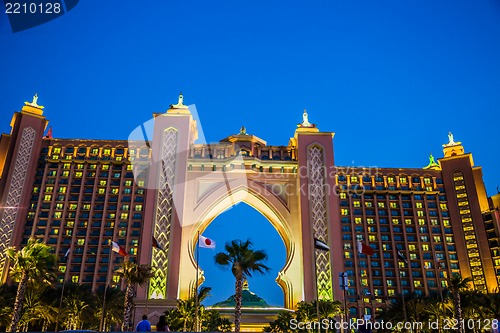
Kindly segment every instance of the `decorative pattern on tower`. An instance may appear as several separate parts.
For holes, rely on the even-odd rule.
[[[328,229],[327,206],[327,198],[325,188],[326,183],[325,174],[325,162],[323,149],[317,146],[309,147],[308,155],[309,170],[308,168],[311,220],[313,228],[313,237],[318,239],[328,244]],[[318,299],[329,300],[333,300],[332,276],[330,262],[330,252],[320,250],[315,248],[316,262],[315,266],[317,279],[317,291]]]
[[[166,298],[166,286],[168,267],[168,257],[170,246],[171,227],[173,214],[173,192],[175,177],[176,156],[178,140],[178,131],[174,128],[168,128],[164,130],[162,141],[159,170],[159,182],[154,229],[154,237],[164,251],[154,248],[153,249],[151,265],[156,268],[156,277],[150,280],[150,286],[148,292],[148,298],[161,299]]]
[[[36,131],[30,127],[23,128],[20,145],[16,159],[12,178],[11,180],[3,214],[0,224],[0,272],[4,272],[6,259],[4,252],[6,248],[10,245],[13,229],[21,199],[22,192],[23,190],[32,150],[35,138]]]

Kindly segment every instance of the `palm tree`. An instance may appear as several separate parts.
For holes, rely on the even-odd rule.
[[[56,256],[51,251],[51,247],[43,243],[38,241],[34,238],[30,238],[24,248],[17,250],[13,247],[7,248],[5,252],[12,265],[10,269],[10,274],[14,281],[19,282],[11,321],[6,331],[12,332],[16,332],[20,320],[28,283],[31,280],[43,282],[52,282],[55,277],[55,270],[54,265],[56,262]]]
[[[462,313],[460,295],[460,291],[465,290],[469,288],[469,283],[473,281],[471,277],[464,278],[459,274],[454,274],[450,280],[449,284],[449,288],[452,293],[454,302],[455,312],[455,318],[458,323],[458,331],[463,333],[462,321],[461,323],[462,317]]]
[[[145,264],[139,265],[133,262],[126,259],[121,266],[116,272],[119,276],[123,278],[127,281],[127,285],[125,294],[124,309],[124,317],[121,329],[123,331],[127,331],[131,324],[131,320],[133,307],[134,287],[135,284],[144,285],[148,280],[154,276],[153,268],[149,265]]]
[[[258,272],[262,274],[271,269],[261,262],[267,260],[267,254],[262,250],[255,250],[251,249],[252,243],[248,240],[244,242],[240,240],[234,240],[225,244],[225,248],[226,252],[220,252],[215,255],[215,262],[220,268],[225,269],[230,267],[233,274],[236,279],[235,288],[235,318],[234,325],[235,332],[239,332],[240,330],[242,296],[243,282],[247,277],[251,277],[253,272]]]
[[[123,306],[125,298],[125,293],[117,287],[107,287],[105,293],[106,291],[106,298],[105,307],[103,310],[104,290],[102,289],[98,290],[94,295],[95,299],[94,304],[94,325],[90,326],[91,329],[99,329],[100,320],[104,317],[103,324],[104,329],[108,329],[109,325],[113,323],[119,323],[123,318],[123,312],[124,308]]]

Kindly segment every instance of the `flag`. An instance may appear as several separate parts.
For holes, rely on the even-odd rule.
[[[53,126],[49,127],[49,129],[45,137],[46,138],[50,139],[54,138],[52,136],[52,127]]]
[[[158,242],[154,236],[152,238],[152,244],[153,248],[155,248],[159,250],[164,251],[164,250]]]
[[[406,264],[408,264],[408,262],[406,258],[404,256],[401,251],[398,250],[398,258],[404,262]]]
[[[314,244],[315,248],[321,250],[326,251],[330,251],[330,249],[328,245],[324,242],[316,238],[314,238]]]
[[[118,244],[112,241],[111,242],[112,251],[113,251],[123,256],[127,256],[128,255],[125,249]]]
[[[357,243],[358,252],[361,253],[365,254],[369,256],[373,255],[374,253],[374,251],[369,245],[365,244],[358,240]]]
[[[63,260],[67,260],[71,251],[71,248],[69,248],[66,252],[63,258],[65,259]]]
[[[206,248],[216,249],[215,248],[215,242],[211,239],[205,237],[201,235],[199,235],[199,247]]]

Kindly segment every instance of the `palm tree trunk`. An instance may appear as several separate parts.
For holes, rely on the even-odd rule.
[[[241,315],[242,297],[243,278],[242,277],[236,279],[235,290],[235,319],[234,323],[235,327],[235,332],[240,332]]]
[[[24,271],[18,286],[15,303],[14,305],[14,309],[11,322],[7,330],[9,332],[16,332],[21,316],[25,295],[27,289],[28,275]]]
[[[130,326],[131,318],[133,307],[133,303],[134,289],[132,284],[128,282],[125,295],[124,310],[124,319],[121,327],[122,331],[128,331]]]

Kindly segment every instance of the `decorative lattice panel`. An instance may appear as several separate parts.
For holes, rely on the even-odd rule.
[[[311,220],[313,228],[313,237],[323,241],[328,244],[328,229],[327,206],[327,194],[325,188],[326,183],[325,174],[325,165],[323,149],[315,146],[308,149],[308,158],[309,168],[308,172],[309,178],[309,197]],[[329,300],[333,300],[332,276],[330,264],[330,252],[315,249],[317,286],[317,294],[319,299]]]
[[[6,259],[4,252],[5,250],[10,244],[14,225],[17,215],[18,208],[21,202],[22,189],[23,190],[32,150],[35,138],[36,132],[33,128],[28,127],[23,129],[21,137],[21,141],[16,159],[15,160],[13,175],[10,184],[4,210],[0,223],[0,272],[4,271]]]
[[[152,259],[151,265],[155,267],[156,277],[150,280],[150,285],[148,293],[148,298],[166,298],[166,286],[168,263],[168,256],[170,245],[170,238],[173,208],[173,196],[175,173],[178,139],[178,131],[172,127],[164,130],[162,141],[158,174],[159,178],[158,187],[158,193],[156,203],[156,208],[153,233],[155,238],[164,251],[153,248]]]

